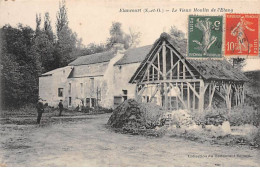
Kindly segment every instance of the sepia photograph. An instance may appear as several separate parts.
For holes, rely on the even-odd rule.
[[[0,0],[0,130],[0,167],[260,167],[260,58],[259,51],[260,1],[254,0],[110,0]]]

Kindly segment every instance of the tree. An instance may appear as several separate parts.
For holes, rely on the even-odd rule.
[[[181,54],[186,55],[187,39],[185,36],[185,33],[182,31],[178,29],[176,28],[178,27],[172,26],[171,27],[169,33],[173,38],[172,37],[172,42],[171,42],[177,50],[181,52]]]
[[[37,25],[36,29],[36,33],[32,48],[34,51],[39,57],[42,69],[42,72],[46,72],[54,69],[58,67],[58,65],[55,58],[54,53],[55,39],[54,34],[52,30],[51,23],[48,12],[46,12],[44,16],[44,24],[42,30],[40,27],[39,17],[37,15],[36,18],[36,25]]]
[[[130,40],[129,44],[130,48],[134,48],[139,45],[140,41],[141,33],[134,30],[135,29],[129,28],[129,42]]]
[[[57,20],[56,25],[57,33],[61,31],[64,27],[68,27],[68,23],[67,10],[65,2],[65,0],[63,0],[63,1],[59,3],[59,10],[57,14]]]
[[[130,45],[130,40],[129,35],[125,34],[122,30],[122,24],[119,22],[113,22],[111,27],[110,30],[110,38],[108,38],[107,43],[107,48],[110,49],[116,44],[121,43],[119,44],[123,44],[125,49],[128,49]]]
[[[245,58],[241,58],[237,57],[239,58],[233,58],[229,59],[229,62],[232,64],[233,68],[237,69],[241,71],[242,69],[245,65]]]
[[[54,34],[52,30],[51,23],[49,16],[49,14],[47,11],[45,14],[44,21],[44,25],[43,32],[48,36],[49,40],[53,42],[54,44],[54,37],[55,39]]]
[[[41,14],[36,14],[36,36],[38,36],[41,32],[41,27],[40,29],[41,21]]]
[[[36,102],[38,97],[38,77],[40,73],[39,62],[37,53],[32,49],[35,32],[28,26],[24,27],[20,23],[16,29],[6,24],[1,30],[1,79],[1,87],[2,95],[3,107],[18,107],[24,104]]]
[[[62,1],[60,4],[59,10],[57,14],[57,20],[56,24],[57,32],[57,42],[55,48],[55,58],[57,59],[56,62],[58,62],[60,67],[66,66],[67,64],[75,59],[75,56],[72,54],[77,50],[76,46],[78,41],[77,38],[77,34],[72,32],[73,31],[69,28],[68,23],[69,23],[67,15],[67,10],[66,6],[65,1]]]

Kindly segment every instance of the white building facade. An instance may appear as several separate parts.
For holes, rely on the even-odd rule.
[[[59,68],[43,74],[39,78],[39,95],[50,107],[58,107],[59,100],[63,100],[63,104],[65,108],[73,109],[81,105],[91,107],[99,106],[107,108],[114,108],[127,99],[135,97],[135,85],[128,82],[144,58],[146,53],[150,50],[151,46],[146,46],[144,47],[136,48],[125,51],[119,50],[100,53],[79,57],[67,66],[62,68]]]

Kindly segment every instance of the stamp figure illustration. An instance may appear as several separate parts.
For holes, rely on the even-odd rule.
[[[225,45],[225,55],[228,56],[236,55],[241,56],[257,56],[259,52],[258,48],[259,38],[258,25],[259,19],[259,15],[253,14],[226,14],[226,24]]]
[[[189,18],[189,36],[188,57],[202,57],[206,58],[217,57],[221,57],[222,41],[222,36],[223,18],[220,16],[194,16],[190,15]]]

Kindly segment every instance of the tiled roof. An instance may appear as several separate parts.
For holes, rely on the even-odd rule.
[[[137,62],[141,63],[152,47],[152,45],[148,45],[146,46],[139,47],[137,48],[129,49],[127,50],[122,58],[113,65],[122,65],[132,63],[139,63]]]
[[[67,65],[71,66],[84,65],[99,63],[105,62],[109,62],[115,55],[116,53],[113,51],[108,51],[106,52],[99,53],[83,56],[79,57],[75,60]]]

